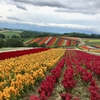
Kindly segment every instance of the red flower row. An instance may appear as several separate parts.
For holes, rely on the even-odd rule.
[[[34,49],[24,50],[16,51],[6,52],[0,53],[0,60],[2,60],[13,57],[16,57],[28,54],[35,53],[43,51],[48,50],[48,48],[38,48]]]

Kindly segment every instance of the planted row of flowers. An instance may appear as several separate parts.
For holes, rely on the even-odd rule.
[[[61,74],[61,71],[64,66],[65,61],[65,57],[63,57],[58,63],[56,67],[55,68],[51,70],[51,74],[47,76],[46,77],[45,79],[41,84],[38,90],[39,96],[38,97],[33,95],[33,96],[30,97],[30,100],[48,100],[51,95],[56,83],[59,78]]]
[[[19,57],[12,58],[3,60],[0,61],[0,100],[13,100],[20,99],[20,96],[24,93],[28,91],[30,90],[28,89],[31,89],[34,83],[38,81],[36,80],[42,79],[44,78],[46,71],[50,70],[59,60],[63,55],[65,51],[64,49],[51,49],[49,50],[33,54],[24,55]]]
[[[62,100],[86,100],[84,99],[93,100],[100,100],[100,88],[98,84],[97,79],[95,79],[94,74],[99,75],[100,77],[100,74],[98,70],[99,67],[100,69],[100,57],[95,55],[84,53],[86,52],[78,51],[71,51],[67,50],[63,58],[62,59],[54,69],[52,70],[50,75],[46,77],[46,78],[41,84],[38,90],[39,96],[32,96],[31,95],[30,100],[49,100],[49,97],[52,96],[52,93],[55,87],[55,84],[57,84],[57,81],[61,75],[61,71],[63,70],[63,66],[66,65],[66,69],[62,79],[62,86],[65,88],[62,93],[60,93]],[[77,93],[78,90],[79,92],[79,94],[75,94]],[[86,92],[88,93],[83,93]]]
[[[91,46],[99,49],[100,49],[100,45],[95,45]]]
[[[91,52],[95,52],[100,53],[100,49],[93,49],[95,50],[91,50]]]
[[[84,45],[79,47],[84,50],[92,50],[94,48],[86,45]]]
[[[13,51],[0,53],[0,60],[2,60],[13,57],[16,57],[28,54],[35,53],[43,51],[48,50],[48,48],[38,48],[34,49],[24,50],[17,51]]]
[[[80,79],[82,83],[79,85],[83,84],[84,87],[84,83],[87,87],[87,91],[89,92],[88,97],[87,99],[94,100],[100,100],[100,88],[97,83],[93,75],[95,75],[91,72],[94,72],[87,69],[88,67],[86,66],[89,66],[85,64],[87,64],[86,62],[91,65],[92,64],[91,58],[92,59],[94,58],[95,61],[93,63],[97,63],[96,62],[96,59],[100,66],[100,63],[98,61],[100,58],[99,56],[92,55],[79,51],[74,51],[74,52],[72,51],[67,57],[66,61],[67,63],[66,62],[67,70],[65,72],[63,81],[62,82],[62,83],[66,90],[66,93],[65,94],[61,94],[61,96],[63,99],[64,100],[70,100],[74,99],[75,100],[80,100],[84,98],[78,99],[80,98],[73,98],[73,95],[71,94],[74,87],[78,85],[77,84],[79,81]],[[98,69],[98,66],[95,66],[96,69]],[[90,66],[89,67],[90,69]],[[91,67],[92,69],[92,66]],[[76,79],[78,80],[75,80]],[[83,93],[84,95],[84,92]]]
[[[81,43],[80,40],[81,39],[69,37],[50,37],[49,35],[49,37],[35,38],[25,43],[25,45],[27,45],[31,43],[36,42],[40,45],[42,45],[44,43],[48,46],[70,46],[78,44],[76,43],[80,44]]]

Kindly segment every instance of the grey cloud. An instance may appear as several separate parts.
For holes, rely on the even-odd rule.
[[[95,10],[89,11],[91,10],[82,9],[81,12],[77,9],[72,10],[68,9],[58,9],[54,11],[58,12],[62,12],[71,13],[77,13],[90,14],[95,14],[100,13],[100,10],[99,12],[93,11]]]
[[[45,2],[40,1],[42,2],[34,2],[34,5],[39,6],[46,6],[53,7],[57,7],[62,8],[66,6],[58,2],[50,2],[48,3],[47,1]]]
[[[76,13],[91,14],[95,14],[100,13],[100,1],[98,0],[11,0],[15,3],[19,3],[30,4],[36,6],[46,6],[53,7],[57,7],[58,9],[54,11],[61,12],[65,12]]]
[[[17,8],[20,9],[27,11],[27,9],[26,8],[22,6],[16,5]]]
[[[43,6],[56,7],[61,7],[59,8],[63,7],[62,8],[66,6],[66,5],[60,2],[51,0],[52,1],[48,0],[42,0],[44,1],[37,0],[31,1],[33,0],[12,0],[12,1],[20,3],[30,4],[36,6]]]
[[[28,3],[26,4],[30,3],[29,4],[33,2],[30,0],[13,0],[11,1],[22,3]]]
[[[9,16],[6,18],[13,20],[20,21],[24,21],[16,17],[10,16]]]
[[[13,10],[11,9],[7,10],[11,12]]]
[[[3,17],[1,16],[0,16],[1,19]]]
[[[72,13],[76,13],[89,14],[98,14],[99,13],[100,15],[100,6],[98,6],[97,7],[98,3],[100,5],[100,3],[98,1],[98,0],[95,1],[91,0],[86,0],[88,1],[84,0],[85,1],[81,0],[77,0],[79,1],[75,0],[78,2],[75,2],[72,0],[73,1],[71,5],[71,2],[69,2],[70,7],[68,9],[67,3],[65,8],[59,8],[54,11],[59,12],[63,12]]]

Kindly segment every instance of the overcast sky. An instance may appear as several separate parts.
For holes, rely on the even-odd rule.
[[[100,23],[100,0],[0,0],[0,23],[9,23],[9,25],[13,25],[16,24],[16,29],[17,27],[17,25],[20,24],[24,26],[25,29],[25,25],[33,27],[34,31],[35,29],[35,27],[45,27],[44,29],[45,31],[45,28],[49,28],[49,31],[51,27],[52,32],[55,27],[56,31],[57,31],[58,27],[60,30],[61,28],[64,29],[76,30],[87,31],[91,31],[95,33],[99,33],[100,31],[100,27],[99,29]],[[40,29],[39,31],[41,31]],[[6,28],[6,25],[5,26]]]

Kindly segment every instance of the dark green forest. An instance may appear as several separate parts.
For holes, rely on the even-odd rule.
[[[71,37],[75,37],[86,38],[100,38],[100,34],[95,34],[91,33],[93,34],[80,33],[76,32],[71,32],[73,33],[64,33],[63,35]]]

